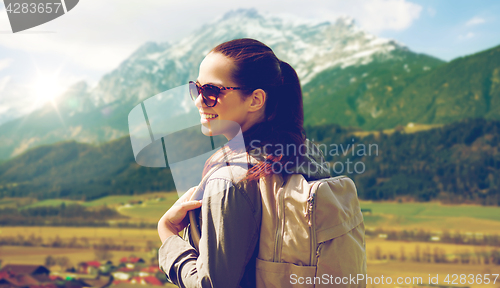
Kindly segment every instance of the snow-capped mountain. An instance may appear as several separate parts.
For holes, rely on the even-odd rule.
[[[208,52],[217,45],[228,40],[247,37],[257,39],[270,46],[280,59],[289,63],[296,69],[302,84],[306,86],[324,72],[333,69],[347,70],[347,68],[382,62],[399,57],[405,53],[412,53],[405,47],[392,40],[378,38],[362,30],[356,26],[353,19],[345,17],[338,19],[334,22],[318,22],[261,14],[254,9],[230,11],[216,20],[201,27],[177,43],[145,43],[114,70],[103,77],[95,88],[90,90],[85,84],[80,83],[58,100],[58,108],[47,106],[24,117],[4,124],[0,128],[0,160],[13,157],[33,147],[70,139],[82,142],[95,143],[112,140],[128,134],[127,116],[133,107],[145,99],[172,88],[182,85],[197,78],[199,65]],[[185,103],[172,101],[170,107],[162,113],[179,110]],[[316,105],[310,96],[304,105]],[[305,97],[311,93],[305,91]]]
[[[259,14],[255,9],[231,11],[220,18],[202,27],[176,44],[147,42],[116,69],[102,79],[91,95],[97,106],[114,102],[136,102],[171,88],[185,84],[190,80],[196,79],[199,65],[202,60],[213,47],[228,40],[247,37],[256,39],[270,46],[278,57],[292,65],[296,70],[303,86],[319,73],[333,67],[344,67],[370,63],[375,55],[383,55],[388,58],[392,57],[390,52],[396,50],[406,50],[408,49],[392,40],[378,38],[358,28],[352,18],[342,17],[333,22],[318,22]]]

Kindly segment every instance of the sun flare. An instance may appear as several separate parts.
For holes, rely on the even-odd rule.
[[[37,78],[34,83],[32,87],[33,87],[33,93],[37,102],[42,103],[50,102],[54,102],[54,99],[58,96],[64,91],[62,86],[60,83],[58,75],[56,74],[42,73],[44,74],[38,74]]]

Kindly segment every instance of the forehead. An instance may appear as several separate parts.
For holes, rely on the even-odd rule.
[[[203,85],[208,83],[228,86],[234,84],[231,80],[231,72],[233,71],[234,65],[232,61],[228,58],[220,53],[216,53],[210,52],[205,58],[200,65],[199,75],[198,78],[199,83]]]

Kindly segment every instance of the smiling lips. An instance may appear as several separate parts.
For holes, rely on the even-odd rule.
[[[219,116],[217,115],[219,114],[212,114],[204,113],[200,113],[200,114],[203,120],[204,119],[213,119]]]

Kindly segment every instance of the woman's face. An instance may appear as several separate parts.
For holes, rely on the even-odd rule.
[[[195,103],[200,113],[201,119],[201,124],[210,130],[211,135],[223,134],[229,139],[233,138],[228,131],[218,131],[215,126],[219,126],[224,123],[222,126],[227,127],[228,124],[234,122],[232,126],[239,126],[243,132],[254,124],[254,115],[252,107],[252,97],[242,97],[241,90],[222,90],[218,97],[217,104],[213,107],[207,107],[203,101],[201,95],[198,96]],[[214,53],[212,52],[205,57],[200,66],[199,75],[197,80],[200,85],[209,84],[226,87],[239,87],[232,80],[230,76],[234,68],[234,64],[231,60],[220,53]],[[217,120],[230,120],[228,121],[215,121]],[[234,131],[234,129],[229,130]]]

